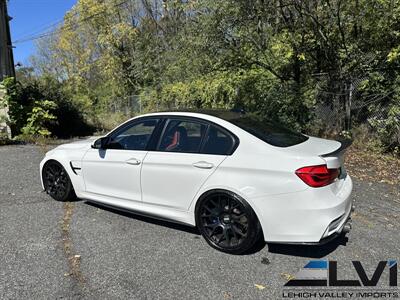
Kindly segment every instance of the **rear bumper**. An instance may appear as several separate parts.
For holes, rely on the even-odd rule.
[[[347,175],[340,184],[340,188],[337,186],[329,186],[321,188],[311,188],[301,192],[296,193],[276,195],[266,199],[259,198],[251,199],[261,224],[266,242],[275,243],[302,244],[323,244],[333,239],[343,232],[348,232],[351,228],[351,213],[354,208],[351,198],[351,194],[353,186],[351,178]]]
[[[332,233],[330,233],[320,239],[320,241],[316,242],[291,242],[281,243],[283,244],[304,245],[319,246],[324,245],[336,239],[341,236],[342,233],[345,234],[349,233],[351,231],[352,227],[351,213],[353,212],[355,208],[354,205],[353,205],[350,213],[345,220],[344,224],[340,226],[339,225],[338,230],[337,230]]]
[[[333,220],[328,226],[325,231],[321,239],[321,241],[335,234],[339,234],[343,232],[346,233],[350,232],[352,225],[351,214],[355,209],[355,207],[353,203],[343,216],[342,216],[337,219]]]

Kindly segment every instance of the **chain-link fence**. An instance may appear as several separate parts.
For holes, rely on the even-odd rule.
[[[376,124],[383,123],[388,117],[389,109],[393,103],[393,97],[394,91],[383,93],[369,94],[365,95],[361,86],[366,77],[361,77],[344,83],[340,81],[327,87],[326,84],[327,80],[321,80],[321,83],[316,85],[316,105],[314,111],[310,113],[314,116],[314,123],[319,126],[319,132],[324,132],[328,134],[338,134],[344,131],[349,131],[354,128],[363,125],[368,128],[375,131],[380,128]],[[127,97],[115,99],[111,101],[108,107],[108,112],[113,113],[117,113],[127,118],[144,113],[144,108],[140,95],[132,95]],[[156,103],[155,110],[159,111],[178,108],[173,102],[165,105]],[[393,134],[398,136],[400,141],[400,115],[398,118],[398,132]]]
[[[122,98],[114,99],[114,101],[111,101],[108,106],[108,112],[113,113],[120,113],[128,117],[136,115],[142,113],[142,103],[139,95],[132,95]]]
[[[393,97],[394,91],[383,93],[370,94],[365,96],[360,87],[362,83],[366,78],[358,78],[346,83],[339,83],[331,85],[329,89],[322,85],[317,85],[316,104],[314,115],[317,122],[322,125],[327,132],[336,132],[349,131],[356,126],[363,125],[370,126],[375,121],[385,121],[388,117],[389,109],[394,102]],[[400,126],[400,115],[398,119]]]

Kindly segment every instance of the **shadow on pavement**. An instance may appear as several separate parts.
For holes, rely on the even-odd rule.
[[[326,256],[337,249],[341,245],[345,246],[348,240],[344,233],[342,234],[335,239],[323,245],[302,245],[280,244],[268,244],[268,251],[272,253],[295,256],[302,257],[317,258],[321,258]],[[157,219],[121,209],[119,209],[105,205],[85,201],[87,205],[91,206],[127,217],[133,219],[148,223],[186,232],[193,234],[199,238],[200,234],[197,228],[182,224],[172,222],[167,220]],[[262,250],[266,244],[263,240],[258,241],[252,249],[242,254],[243,255],[249,255],[254,254]]]
[[[345,234],[341,234],[335,239],[325,244],[321,245],[306,245],[272,244],[268,244],[269,252],[279,254],[295,256],[303,257],[316,258],[321,258],[326,256],[337,249],[340,246],[346,246],[348,239]]]
[[[190,233],[197,235],[201,235],[200,234],[196,227],[192,227],[188,225],[181,224],[172,222],[167,220],[157,219],[153,217],[149,217],[132,212],[121,209],[91,202],[84,202],[88,205],[91,206],[127,217],[133,219],[134,219],[148,223],[157,225]]]

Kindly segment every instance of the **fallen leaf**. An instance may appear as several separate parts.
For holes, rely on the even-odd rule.
[[[282,273],[281,276],[287,280],[291,280],[296,278],[292,275],[288,273]]]
[[[254,285],[258,290],[262,290],[266,288],[266,286],[258,284],[254,284]]]

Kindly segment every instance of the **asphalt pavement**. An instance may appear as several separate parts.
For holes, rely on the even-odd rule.
[[[45,149],[32,145],[0,146],[0,299],[279,299],[284,297],[284,284],[290,279],[310,260],[320,259],[338,261],[338,276],[342,278],[358,278],[351,261],[357,260],[361,262],[368,276],[372,274],[380,260],[400,259],[400,187],[354,179],[354,199],[357,207],[353,220],[353,228],[350,233],[322,246],[259,245],[256,250],[246,255],[230,255],[219,252],[208,245],[195,229],[122,212],[81,201],[66,204],[55,201],[41,191],[38,166]],[[385,269],[378,285],[379,290],[387,290],[388,273]],[[396,288],[390,288],[391,292],[400,291]]]

